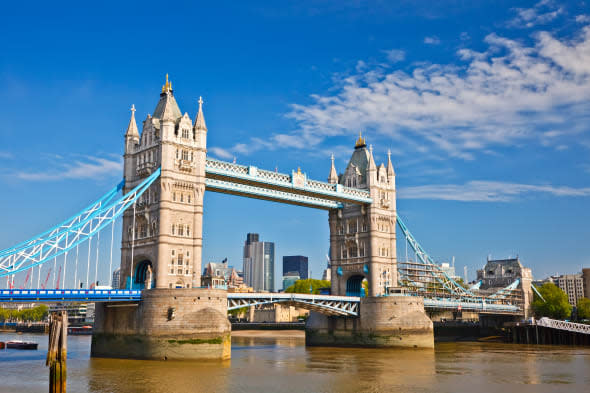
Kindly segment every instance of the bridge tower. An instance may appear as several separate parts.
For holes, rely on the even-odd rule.
[[[134,209],[130,208],[124,213],[121,251],[121,286],[130,287],[131,278],[133,288],[183,288],[200,287],[202,240],[203,199],[205,188],[205,173],[207,129],[202,108],[203,102],[200,98],[194,124],[187,113],[182,114],[175,99],[171,83],[166,75],[166,82],[162,88],[159,101],[153,113],[143,121],[143,133],[139,135],[135,119],[133,106],[131,118],[125,137],[124,171],[126,192],[133,188],[154,170],[161,166],[161,176],[139,200]]]
[[[396,243],[396,202],[395,173],[389,152],[387,166],[383,164],[377,167],[373,156],[372,147],[367,148],[365,140],[360,134],[353,153],[343,174],[337,175],[333,158],[328,182],[346,186],[369,190],[373,203],[369,205],[346,204],[342,209],[332,209],[329,214],[331,261],[332,295],[364,296],[362,286],[363,279],[368,281],[368,296],[381,296],[387,292],[387,287],[397,287]]]
[[[166,82],[162,88],[159,101],[153,113],[144,120],[141,136],[138,131],[133,106],[131,118],[125,137],[124,170],[126,193],[160,166],[161,175],[140,198],[134,206],[124,212],[121,252],[121,287],[143,289],[141,301],[135,304],[97,303],[91,351],[91,356],[151,359],[229,359],[231,355],[231,326],[227,318],[227,292],[222,290],[200,288],[201,268],[203,200],[205,189],[206,140],[207,130],[202,108],[203,100],[199,99],[198,112],[193,123],[187,113],[182,114],[175,99],[171,83],[166,75]]]

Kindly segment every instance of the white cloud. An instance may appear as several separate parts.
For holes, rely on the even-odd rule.
[[[35,181],[48,181],[68,179],[92,179],[116,175],[121,175],[123,170],[123,163],[122,159],[112,159],[100,157],[87,156],[82,159],[75,160],[71,163],[60,162],[52,168],[41,171],[20,171],[13,174],[12,176],[22,180]]]
[[[394,63],[399,62],[405,60],[405,51],[397,49],[392,49],[390,50],[383,50],[383,51],[386,55],[386,56],[390,63]]]
[[[440,200],[458,201],[467,202],[506,202],[514,200],[526,194],[546,194],[561,197],[586,197],[590,196],[590,187],[582,188],[575,188],[563,186],[542,185],[538,185],[511,183],[495,181],[471,181],[464,184],[427,185],[399,188],[397,196],[402,199],[417,199]]]
[[[579,15],[575,17],[575,21],[579,23],[586,23],[590,22],[590,15]]]
[[[329,95],[311,95],[313,102],[308,105],[294,105],[289,117],[295,119],[299,126],[299,132],[273,136],[274,140],[280,140],[284,147],[312,147],[320,143],[327,137],[339,135],[353,135],[359,130],[368,130],[412,151],[431,154],[441,151],[453,157],[472,160],[477,152],[490,151],[493,146],[515,144],[533,140],[549,142],[555,146],[564,144],[564,139],[590,131],[590,27],[583,27],[574,39],[557,38],[546,32],[534,34],[534,45],[527,46],[517,41],[491,34],[484,38],[489,47],[484,53],[462,48],[457,52],[462,62],[456,65],[434,64],[419,64],[409,73],[401,71],[367,70],[343,77],[336,82]],[[544,131],[563,130],[559,138],[545,136]]]
[[[517,15],[507,23],[507,27],[520,28],[530,28],[541,24],[545,24],[552,21],[563,12],[563,7],[555,8],[552,1],[542,0],[536,4],[531,8],[514,8],[512,9]]]
[[[212,153],[213,155],[218,157],[222,159],[229,159],[233,158],[233,154],[229,151],[226,149],[221,148],[217,147],[210,147],[212,148],[208,148],[208,151]]]
[[[428,36],[424,38],[424,43],[427,44],[436,45],[440,44],[440,39],[436,36]]]

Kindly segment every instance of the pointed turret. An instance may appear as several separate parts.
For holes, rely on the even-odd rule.
[[[332,153],[331,158],[331,168],[328,180],[329,183],[334,184],[338,183],[338,175],[335,166],[334,160],[334,156]]]
[[[201,96],[200,96],[198,101],[199,105],[198,113],[197,113],[194,124],[194,130],[207,131],[207,129],[206,125],[202,108],[203,101]]]
[[[393,176],[395,176],[395,173],[391,159],[391,152],[392,151],[388,150],[388,158],[387,169],[387,173],[388,177]]]
[[[168,79],[168,74],[166,74],[166,82],[162,87],[162,91],[160,95],[160,99],[154,112],[153,117],[161,120],[176,121],[183,116],[182,115],[179,108],[174,96],[172,88],[172,83]]]
[[[370,144],[369,149],[367,171],[367,185],[371,186],[377,183],[377,168],[373,155],[373,148]]]
[[[127,138],[139,140],[139,134],[138,129],[135,118],[135,114],[136,110],[134,106],[133,104],[130,110],[131,112],[131,117],[125,136]]]

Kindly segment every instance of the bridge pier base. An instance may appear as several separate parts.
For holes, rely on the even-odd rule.
[[[326,316],[315,312],[311,313],[306,325],[306,346],[376,347],[434,348],[433,324],[424,311],[423,299],[418,297],[400,296],[362,298],[360,304],[360,317],[346,317]]]
[[[91,347],[91,356],[98,357],[171,360],[198,359],[229,359],[231,355],[231,325],[227,318],[227,292],[222,290],[196,289],[152,289],[143,291],[141,301],[137,303],[97,303],[96,309],[94,330]]]

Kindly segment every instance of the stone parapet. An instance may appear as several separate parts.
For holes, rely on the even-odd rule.
[[[434,348],[433,324],[424,311],[423,298],[404,296],[388,296],[386,297],[370,297],[361,299],[360,308],[360,316],[356,318],[350,317],[330,317],[312,312],[306,326],[306,344],[310,346],[342,346],[430,348]]]
[[[204,289],[151,289],[143,292],[141,301],[135,304],[123,303],[105,303],[97,304],[90,356],[101,357],[148,359],[229,359],[231,355],[231,325],[227,318],[227,294],[224,290]]]

